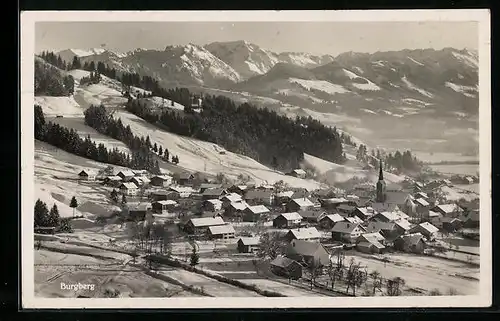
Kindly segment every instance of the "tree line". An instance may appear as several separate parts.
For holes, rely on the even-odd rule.
[[[366,145],[360,144],[357,151],[356,158],[357,160],[365,162],[375,167],[379,167],[379,161],[382,160],[384,169],[390,171],[394,170],[399,173],[406,171],[418,171],[422,168],[423,164],[416,156],[412,155],[411,151],[407,150],[402,153],[398,150],[393,153],[386,154],[380,151],[380,149],[372,149],[369,155]]]
[[[72,230],[71,226],[69,223],[69,218],[61,218],[56,204],[53,205],[49,212],[47,204],[39,199],[35,202],[34,211],[34,228],[45,227],[53,227],[59,232],[71,232]]]
[[[66,75],[60,70],[54,66],[43,61],[35,59],[34,80],[35,85],[34,88],[35,96],[69,96],[73,94],[74,90],[74,78],[70,75]]]

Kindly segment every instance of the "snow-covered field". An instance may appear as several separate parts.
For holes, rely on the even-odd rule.
[[[445,85],[445,86],[450,88],[455,91],[461,93],[465,96],[473,98],[477,96],[476,95],[471,93],[471,91],[473,92],[477,92],[477,87],[466,86],[462,85],[458,85],[450,82],[446,82]]]
[[[295,78],[291,78],[288,80],[292,83],[294,83],[298,84],[304,88],[308,90],[312,89],[322,91],[331,94],[341,93],[345,93],[349,92],[347,89],[342,86],[328,82],[329,81],[317,80],[308,80]]]
[[[196,172],[205,172],[211,174],[222,173],[230,177],[235,178],[240,174],[248,175],[258,183],[266,182],[271,183],[282,180],[292,186],[302,187],[310,189],[314,189],[319,188],[320,184],[312,180],[304,180],[289,176],[276,172],[248,157],[227,151],[223,154],[218,153],[225,148],[211,143],[177,135],[159,129],[136,116],[127,112],[117,111],[114,115],[115,118],[120,118],[124,125],[129,125],[134,133],[145,135],[149,135],[152,143],[156,143],[168,149],[171,155],[175,155],[179,156],[179,165],[189,170]]]
[[[94,129],[86,125],[83,118],[71,118],[67,117],[61,118],[51,118],[47,117],[46,120],[55,123],[59,124],[67,128],[72,128],[78,133],[80,137],[84,138],[90,136],[91,140],[98,144],[102,143],[106,148],[111,149],[117,148],[119,150],[126,153],[130,153],[130,149],[122,142],[118,140],[109,137],[98,132]]]
[[[155,96],[154,97],[142,98],[139,99],[139,102],[143,103],[146,102],[147,106],[151,106],[155,108],[161,108],[178,110],[182,111],[184,110],[184,106],[178,103],[174,102],[172,107],[172,102],[171,100]]]
[[[431,168],[436,171],[441,173],[448,174],[470,175],[475,175],[479,172],[480,166],[479,164],[451,164],[449,165],[431,165]]]
[[[75,100],[73,96],[66,97],[40,96],[34,96],[35,100],[34,104],[41,106],[43,111],[46,116],[56,116],[83,117],[83,110],[80,106]]]
[[[314,297],[325,296],[321,294],[313,291],[309,291],[305,289],[279,282],[267,279],[241,279],[240,281],[248,284],[252,284],[257,286],[265,290],[274,291],[290,297]]]

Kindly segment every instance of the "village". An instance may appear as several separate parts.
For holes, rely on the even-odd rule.
[[[84,233],[95,228],[119,223],[123,233],[117,238],[110,237],[106,246],[133,254],[134,260],[144,255],[144,265],[153,270],[160,264],[175,266],[213,277],[212,272],[224,282],[243,287],[258,283],[256,279],[273,280],[273,286],[267,285],[268,296],[285,295],[274,291],[278,283],[317,295],[337,296],[354,295],[414,295],[467,294],[463,291],[474,291],[474,276],[462,275],[467,282],[459,290],[445,278],[441,286],[432,285],[432,275],[428,275],[426,280],[415,277],[415,284],[405,279],[406,274],[386,267],[392,263],[396,269],[403,265],[411,269],[415,261],[424,257],[439,274],[441,262],[458,264],[475,269],[479,264],[479,253],[477,245],[479,232],[479,202],[446,202],[434,192],[440,185],[452,183],[446,179],[423,182],[408,179],[398,184],[386,184],[381,163],[377,182],[360,184],[349,190],[334,188],[309,191],[305,189],[288,187],[284,182],[255,185],[248,182],[229,182],[221,177],[211,180],[189,172],[171,174],[153,175],[144,170],[122,170],[115,173],[111,167],[99,173],[86,169],[76,173],[74,179],[83,185],[99,185],[107,191],[109,202],[120,207],[115,216],[93,220],[83,217],[69,218],[73,233]],[[54,227],[35,227],[35,237],[39,246],[43,246],[41,234],[57,234]],[[305,170],[297,169],[287,174],[301,179],[306,175]]]

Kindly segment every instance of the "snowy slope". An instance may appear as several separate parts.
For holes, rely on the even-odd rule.
[[[343,93],[345,93],[349,91],[342,86],[330,83],[331,82],[320,80],[309,80],[293,78],[291,78],[288,80],[292,83],[294,83],[298,84],[304,88],[308,90],[312,89],[322,91],[330,94]]]
[[[41,106],[43,111],[46,116],[56,116],[60,115],[62,116],[79,117],[83,117],[83,110],[80,106],[75,100],[73,96],[68,97],[40,96],[34,96],[35,100],[34,103]]]

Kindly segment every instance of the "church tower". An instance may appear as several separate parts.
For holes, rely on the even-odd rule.
[[[385,194],[386,190],[386,184],[383,177],[382,162],[383,161],[380,161],[379,178],[379,179],[376,185],[376,202],[381,203],[385,202],[386,196]]]

